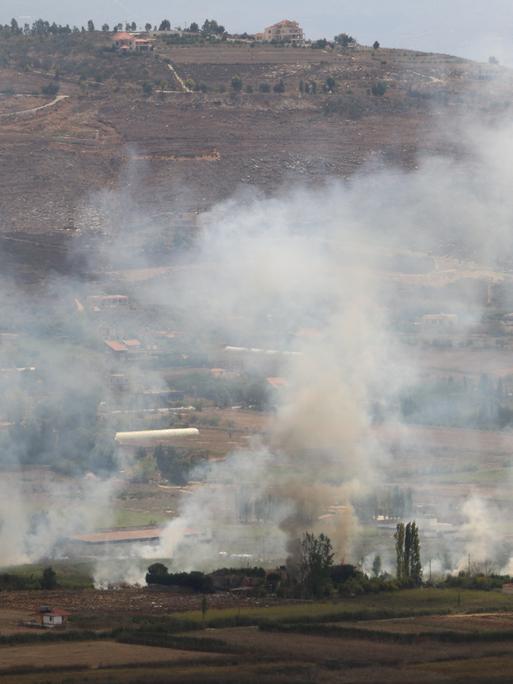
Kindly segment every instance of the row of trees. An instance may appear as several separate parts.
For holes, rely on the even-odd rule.
[[[320,598],[329,595],[335,590],[348,595],[370,591],[380,591],[386,589],[397,588],[401,585],[420,585],[422,581],[422,568],[420,560],[420,546],[416,522],[410,522],[405,525],[401,522],[396,531],[397,575],[398,585],[391,582],[389,576],[381,574],[381,557],[376,556],[372,566],[373,578],[368,577],[354,565],[344,564],[335,565],[333,548],[330,538],[323,533],[316,535],[308,531],[297,542],[287,566],[267,573],[261,568],[220,570],[208,575],[199,572],[183,573],[169,573],[167,567],[161,563],[155,563],[148,568],[146,579],[147,584],[154,584],[182,586],[198,592],[209,592],[214,590],[213,577],[223,573],[244,578],[251,577],[258,580],[251,585],[258,587],[262,592],[269,591],[275,592],[280,588],[285,591],[285,595]]]
[[[415,521],[406,524],[402,523],[398,524],[394,535],[396,555],[396,575],[399,582],[413,583],[415,585],[420,585],[422,581],[422,568],[420,556],[420,546],[418,528]]]
[[[1,27],[2,33],[6,34],[21,35],[35,35],[76,33],[81,31],[93,32],[97,30],[92,18],[87,21],[87,25],[80,28],[76,26],[72,27],[68,24],[62,25],[39,18],[31,24],[25,23],[22,27],[14,17],[10,23]],[[188,33],[196,34],[206,37],[214,35],[221,36],[226,33],[225,27],[213,19],[206,19],[201,27],[195,22],[183,30]],[[138,27],[135,21],[124,23],[120,22],[112,26],[112,31],[137,31]],[[158,31],[171,31],[171,22],[167,19],[163,19],[158,26]],[[146,31],[157,30],[157,26],[147,21],[144,26]],[[108,23],[103,23],[100,29],[104,32],[109,32],[111,28]]]

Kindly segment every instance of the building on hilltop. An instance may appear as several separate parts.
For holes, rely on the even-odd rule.
[[[146,38],[139,38],[133,34],[126,32],[116,32],[113,36],[112,41],[112,45],[114,49],[121,53],[134,52],[149,52],[153,51],[153,40]]]
[[[256,34],[256,39],[261,41],[268,42],[284,43],[288,44],[301,45],[304,43],[304,34],[303,30],[296,21],[283,20],[275,24],[264,29],[263,33]]]

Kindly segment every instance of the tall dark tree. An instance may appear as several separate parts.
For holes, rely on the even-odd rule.
[[[420,544],[418,528],[414,520],[411,525],[411,543],[410,566],[410,577],[416,585],[420,585],[422,581],[422,567],[420,555]]]
[[[394,535],[395,542],[396,558],[396,575],[398,581],[402,581],[404,578],[404,550],[405,528],[404,523],[398,523],[396,527],[396,531]]]
[[[159,31],[168,31],[171,29],[171,25],[169,20],[167,19],[163,19],[165,20],[162,20],[159,26]]]
[[[394,535],[396,552],[396,570],[398,582],[410,581],[419,586],[422,581],[422,568],[420,556],[420,544],[418,528],[415,521],[407,523],[406,527],[403,522],[398,524]]]
[[[408,522],[405,527],[404,544],[403,565],[403,578],[410,578],[411,572],[411,563],[412,541],[412,531],[411,524],[412,523]]]
[[[95,29],[95,27],[93,22],[90,18],[87,23],[87,29],[89,32],[93,32]]]
[[[51,566],[45,568],[42,575],[41,582],[41,588],[45,590],[51,590],[57,588],[57,576],[55,572]]]

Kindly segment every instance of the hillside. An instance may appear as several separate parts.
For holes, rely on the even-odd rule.
[[[234,192],[241,184],[252,184],[270,193],[292,179],[314,184],[329,175],[347,177],[366,163],[414,166],[419,153],[447,150],[443,135],[445,116],[464,107],[483,107],[492,114],[505,108],[513,91],[513,74],[499,66],[479,64],[448,56],[398,50],[363,48],[342,51],[225,44],[177,47],[158,39],[155,54],[122,56],[110,51],[110,38],[102,33],[2,38],[0,45],[0,186],[1,190],[0,231],[7,237],[15,233],[66,234],[104,227],[105,219],[96,193],[122,187],[146,217],[160,219],[180,212],[199,211]],[[41,93],[51,83],[59,84],[59,95]],[[230,81],[238,74],[243,88],[235,93]],[[281,93],[273,90],[282,81]]]

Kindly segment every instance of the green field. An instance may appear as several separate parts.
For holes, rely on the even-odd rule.
[[[68,560],[50,560],[45,563],[40,563],[11,566],[0,568],[0,574],[6,573],[19,576],[23,578],[38,580],[42,575],[44,568],[51,566],[56,573],[59,588],[68,589],[74,589],[91,588],[93,584],[92,578],[93,562],[81,561],[72,562]]]
[[[261,607],[247,607],[243,605],[236,608],[207,610],[207,624],[220,620],[240,617],[257,620],[262,619],[284,621],[288,620],[317,619],[325,617],[345,619],[354,619],[356,614],[361,615],[361,619],[368,618],[376,614],[385,613],[390,617],[431,613],[435,614],[471,612],[513,611],[513,596],[504,594],[499,591],[490,591],[423,588],[375,594],[371,594],[329,602],[300,602],[274,606],[266,606],[264,599]],[[185,620],[191,620],[199,623],[204,620],[200,611],[187,611],[173,614],[171,616]]]

